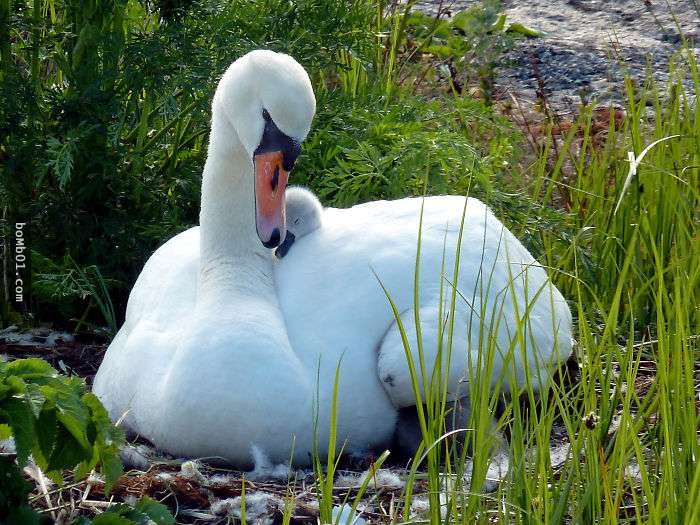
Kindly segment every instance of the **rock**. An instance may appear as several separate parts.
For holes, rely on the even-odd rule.
[[[624,101],[626,96],[623,83],[625,68],[638,85],[642,85],[647,73],[647,55],[651,57],[655,78],[662,86],[668,78],[667,71],[668,61],[683,41],[676,22],[696,54],[700,57],[700,38],[697,38],[700,16],[692,3],[687,0],[669,0],[670,11],[665,0],[646,2],[639,0],[503,0],[501,4],[509,22],[517,22],[544,33],[546,37],[521,40],[503,58],[497,72],[496,85],[503,91],[512,93],[519,98],[535,100],[539,83],[532,64],[533,56],[539,63],[540,79],[544,82],[549,104],[557,111],[569,109],[569,101],[581,102],[581,88],[587,88],[586,98],[604,103]],[[416,3],[417,8],[434,15],[440,4],[439,0],[423,0]],[[452,14],[482,2],[478,0],[457,0],[450,2]]]

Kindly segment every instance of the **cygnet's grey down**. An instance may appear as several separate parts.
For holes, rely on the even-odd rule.
[[[287,232],[284,240],[275,251],[275,254],[279,259],[285,256],[295,241],[300,238],[321,227],[323,207],[317,197],[308,189],[301,187],[288,187],[286,191],[285,198]]]

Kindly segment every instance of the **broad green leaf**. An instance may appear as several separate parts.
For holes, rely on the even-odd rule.
[[[123,473],[123,466],[120,460],[117,452],[110,451],[100,454],[100,471],[104,477],[105,481],[105,490],[108,494],[115,483]]]
[[[90,414],[88,409],[82,402],[80,397],[82,394],[82,384],[71,381],[66,381],[55,385],[56,396],[54,398],[57,410],[57,419],[73,436],[78,443],[85,449],[91,448],[86,435],[88,424],[90,420]]]
[[[40,414],[35,424],[38,450],[34,449],[34,459],[41,468],[47,469],[48,465],[48,458],[50,457],[56,442],[57,429],[58,429],[56,416],[56,412],[54,408],[45,408]]]
[[[106,410],[97,397],[91,393],[87,393],[81,399],[84,404],[90,409],[92,422],[94,423],[98,436],[106,446],[121,446],[124,442],[124,437],[123,432],[112,423]]]
[[[159,525],[174,525],[176,521],[166,506],[158,502],[147,496],[143,496],[136,504],[135,508],[145,514],[154,522]]]
[[[0,440],[5,440],[9,439],[12,435],[11,429],[8,424],[0,424]]]
[[[11,392],[11,388],[5,384],[4,385],[1,381],[0,384],[0,402],[1,402],[3,398],[7,396]],[[4,378],[0,377],[0,381]]]
[[[93,451],[89,459],[82,462],[75,468],[74,473],[74,477],[77,479],[82,479],[88,475],[96,467],[99,460],[99,454],[98,447],[94,445]],[[110,492],[107,489],[106,492]]]
[[[134,525],[134,522],[130,519],[126,518],[110,512],[106,512],[99,515],[92,521],[93,525]]]
[[[26,398],[32,411],[35,418],[38,418],[46,399],[40,386],[30,382],[26,384]]]
[[[11,375],[6,378],[5,383],[9,389],[11,393],[11,395],[24,394],[26,390],[26,385],[22,378],[17,376]]]
[[[148,515],[138,510],[133,509],[128,512],[124,514],[124,517],[130,520],[130,522],[138,525],[153,525]]]
[[[30,358],[26,359],[20,359],[10,362],[7,367],[7,374],[29,379],[40,377],[56,377],[59,373],[47,362],[38,358]]]
[[[133,511],[133,507],[123,503],[119,503],[109,508],[105,513],[110,514],[121,516],[126,516]]]
[[[13,397],[3,401],[2,405],[0,405],[0,418],[9,424],[14,437],[17,454],[17,460],[20,466],[24,466],[28,458],[35,443],[35,436],[34,419],[28,403],[23,399],[17,397]]]
[[[95,434],[93,438],[95,442],[94,451],[97,456],[92,458],[95,463],[98,459],[101,466],[100,471],[105,477],[106,485],[105,490],[109,492],[114,482],[120,477],[123,472],[123,468],[119,456],[119,448],[124,442],[124,436],[121,430],[114,426],[111,422],[107,412],[97,397],[93,393],[88,393],[83,396],[82,401],[90,410],[92,419],[90,428],[93,429]]]
[[[56,444],[49,458],[47,467],[48,471],[59,471],[65,469],[72,469],[81,462],[88,460],[92,457],[92,447],[84,448],[66,428],[59,424],[56,436]]]

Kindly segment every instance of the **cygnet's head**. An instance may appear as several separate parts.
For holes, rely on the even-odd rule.
[[[224,116],[248,154],[254,168],[256,230],[261,241],[267,248],[274,248],[284,239],[286,231],[285,214],[285,190],[289,174],[300,152],[301,144],[308,134],[315,111],[315,99],[310,80],[305,70],[291,56],[266,50],[255,50],[241,57],[230,66],[219,83],[213,102],[213,113]]]
[[[295,236],[299,238],[319,228],[322,222],[322,212],[323,208],[320,202],[313,192],[303,187],[294,186],[287,189],[285,200],[288,229],[294,232]]]
[[[284,257],[287,253],[296,239],[298,239],[321,227],[322,221],[322,213],[323,209],[319,200],[312,192],[305,188],[301,187],[289,187],[286,192],[285,203],[286,209],[287,231],[284,241],[280,244],[275,253],[278,258]]]

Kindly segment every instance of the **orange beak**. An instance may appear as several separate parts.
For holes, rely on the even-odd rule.
[[[279,151],[271,151],[265,153],[255,154],[254,159],[255,184],[256,224],[257,233],[263,245],[268,248],[276,248],[286,236],[285,198],[285,191],[288,180],[288,172],[283,169],[283,153]]]

